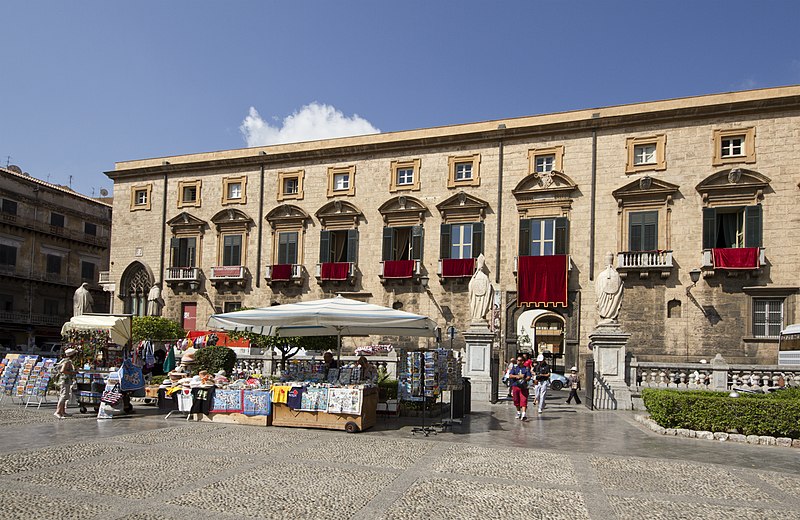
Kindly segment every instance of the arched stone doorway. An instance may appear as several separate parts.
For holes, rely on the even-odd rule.
[[[517,321],[517,338],[519,347],[528,350],[536,355],[544,354],[547,360],[555,369],[564,356],[566,344],[565,339],[565,320],[563,316],[552,311],[540,309],[523,311]],[[563,367],[563,360],[560,365]]]
[[[149,292],[155,281],[149,268],[140,262],[133,262],[127,267],[122,276],[120,287],[119,296],[124,302],[123,312],[137,316],[145,316],[147,313],[147,297]]]

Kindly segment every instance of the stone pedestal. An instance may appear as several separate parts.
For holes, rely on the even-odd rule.
[[[466,344],[464,376],[470,379],[472,401],[480,401],[487,402],[491,400],[491,356],[494,333],[489,330],[488,323],[472,323],[469,329],[463,333]]]
[[[596,372],[594,394],[594,406],[598,409],[609,409],[632,410],[632,397],[629,387],[625,380],[626,368],[626,344],[631,335],[622,331],[619,323],[605,323],[598,326],[589,336],[592,345]]]

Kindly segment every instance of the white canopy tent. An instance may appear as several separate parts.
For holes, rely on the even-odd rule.
[[[386,335],[432,337],[436,335],[436,323],[427,317],[338,296],[334,298],[212,315],[209,319],[207,327],[282,337],[303,336],[319,336],[334,335],[338,336],[339,356],[341,352],[341,336]]]
[[[96,330],[101,329],[108,330],[111,339],[116,345],[127,346],[132,337],[131,324],[131,319],[129,316],[97,315],[85,314],[87,315],[74,316],[62,326],[61,334],[63,335],[72,330]]]

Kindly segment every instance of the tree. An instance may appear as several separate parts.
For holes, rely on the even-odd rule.
[[[268,351],[277,350],[280,354],[281,371],[286,369],[286,362],[297,354],[301,349],[310,350],[325,350],[337,348],[337,340],[336,336],[281,337],[268,336],[247,332],[229,332],[229,336],[235,339],[246,339],[250,341],[250,346]]]
[[[133,341],[152,340],[167,340],[183,338],[186,336],[186,331],[176,322],[163,317],[151,316],[134,316],[132,319],[132,337]]]
[[[207,370],[210,374],[214,374],[221,370],[225,370],[226,374],[230,375],[236,362],[237,357],[234,351],[227,347],[214,345],[199,349],[196,354],[196,366],[194,367],[196,371]]]

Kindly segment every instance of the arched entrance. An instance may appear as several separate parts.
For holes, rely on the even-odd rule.
[[[145,316],[147,313],[147,296],[154,282],[153,277],[149,269],[143,264],[139,262],[132,262],[126,269],[122,276],[121,285],[119,296],[124,301],[124,313],[139,316]]]
[[[563,359],[565,350],[565,339],[564,335],[565,319],[560,315],[551,311],[540,309],[524,311],[517,320],[517,334],[519,347],[523,350],[528,350],[536,355],[543,353],[555,371],[559,361]],[[563,361],[561,364],[563,369]]]

